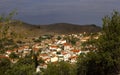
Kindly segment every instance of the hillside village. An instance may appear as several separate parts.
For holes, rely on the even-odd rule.
[[[52,75],[120,75],[120,47],[119,48],[120,42],[120,16],[119,12],[115,11],[114,11],[110,17],[106,15],[103,19],[103,25],[102,30],[103,31],[99,32],[99,26],[97,30],[92,30],[97,27],[94,25],[90,26],[90,30],[88,25],[86,29],[86,26],[82,28],[86,32],[73,32],[75,30],[80,26],[77,25],[75,29],[73,25],[70,25],[73,27],[68,28],[58,24],[57,30],[56,28],[50,28],[54,25],[50,26],[47,26],[48,30],[43,26],[37,26],[31,25],[33,26],[23,25],[20,21],[20,25],[22,25],[22,27],[20,26],[10,25],[12,21],[9,21],[9,16],[4,18],[4,16],[0,16],[0,22],[1,20],[0,27],[0,75]],[[59,32],[60,31],[60,33],[49,31],[49,30],[53,30],[55,29]],[[42,28],[43,30],[41,31],[49,33],[46,33],[40,34],[39,32]],[[65,33],[63,32],[67,32],[63,30],[67,30],[72,32],[73,33]],[[85,30],[92,31],[96,31],[94,32],[88,32]],[[77,30],[83,31],[81,29],[81,28]],[[22,28],[22,32],[20,31]],[[67,26],[69,26],[68,23]],[[58,30],[60,28],[62,29]],[[10,16],[11,18],[11,13]],[[17,31],[19,32],[14,32]]]
[[[37,61],[42,60],[44,63],[39,64],[38,68],[45,68],[43,69],[47,68],[47,64],[51,62],[54,63],[62,61],[68,62],[72,64],[77,62],[76,60],[79,54],[80,55],[82,53],[86,53],[90,52],[91,48],[93,52],[95,50],[97,49],[95,47],[91,45],[87,46],[87,45],[84,46],[81,44],[91,39],[98,39],[98,38],[100,34],[100,33],[92,37],[91,36],[92,33],[88,35],[88,34],[84,32],[83,34],[79,33],[81,34],[77,34],[63,35],[44,35],[33,39],[34,42],[30,43],[21,44],[19,47],[12,50],[6,50],[6,52],[5,53],[0,55],[0,57],[6,57],[10,59],[13,63],[15,63],[19,60],[18,58],[13,60],[14,59],[9,58],[9,57],[11,53],[15,53],[19,58],[23,58],[32,54],[33,53],[37,54]],[[32,56],[31,59],[33,58]],[[38,69],[37,71],[39,71]]]

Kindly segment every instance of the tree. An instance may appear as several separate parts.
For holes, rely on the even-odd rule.
[[[37,54],[33,54],[33,59],[35,67],[36,69],[38,65],[39,65],[37,57]]]
[[[4,15],[0,15],[0,23],[1,21],[0,26],[0,31],[1,39],[6,38],[7,38],[7,37],[9,33],[9,24],[10,24],[12,20],[14,15],[18,13],[15,12],[17,11],[15,10],[11,12],[7,15],[2,14]]]
[[[59,36],[57,36],[57,40],[61,40],[61,37]]]
[[[77,67],[78,65],[77,70],[77,75],[117,75],[119,73],[120,69],[120,14],[118,12],[114,11],[110,17],[109,16],[105,16],[103,19],[103,27],[102,34],[97,41],[96,45],[97,49],[97,51],[95,52],[91,52],[86,55],[82,55],[82,57],[80,56],[78,60]]]
[[[76,75],[74,66],[66,62],[59,62],[55,63],[56,64],[52,63],[48,64],[48,66],[46,70],[45,68],[44,75]]]
[[[23,58],[19,59],[20,60],[16,63],[12,64],[9,70],[6,70],[6,75],[34,75],[35,74],[35,70],[33,60],[30,58]]]
[[[8,43],[8,39],[11,37],[13,37],[13,35],[10,35],[10,32],[14,33],[13,32],[15,31],[10,30],[10,25],[9,25],[11,22],[13,18],[13,15],[17,13],[16,12],[15,10],[11,12],[7,15],[2,14],[4,15],[0,15],[0,49],[1,51],[0,52],[3,53],[5,52],[2,50],[6,50],[5,49],[4,43],[5,45],[7,41]]]
[[[19,56],[13,52],[8,56],[12,59],[20,58],[19,57]]]
[[[11,69],[10,68],[10,65],[11,63],[9,59],[7,58],[0,58],[0,73],[1,75],[5,75],[7,70]]]
[[[115,11],[113,12],[111,17],[107,16],[103,18],[103,34],[99,40],[98,46],[99,50],[99,53],[104,54],[104,53],[108,53],[109,54],[109,58],[110,60],[107,65],[111,66],[107,68],[109,69],[107,70],[108,74],[110,75],[109,72],[113,71],[111,72],[114,73],[118,73],[120,69],[120,63],[119,65],[120,61],[120,58],[119,60],[120,56],[119,53],[120,55],[120,46],[119,48],[120,44],[120,16],[119,12]]]

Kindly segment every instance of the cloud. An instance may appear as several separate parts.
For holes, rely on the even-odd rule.
[[[118,0],[0,0],[0,9],[3,11],[0,11],[0,13],[3,12],[10,11],[14,9],[18,9],[18,13],[19,13],[17,17],[19,18],[17,19],[21,19],[27,22],[32,23],[44,23],[42,24],[46,23],[63,22],[69,22],[83,24],[90,23],[101,24],[101,21],[100,21],[102,17],[112,12],[114,8],[115,10],[116,8],[119,12],[120,10],[120,5]]]

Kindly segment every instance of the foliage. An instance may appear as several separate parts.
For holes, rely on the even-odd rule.
[[[71,36],[72,37],[64,37],[65,41],[66,40],[73,45],[76,45],[76,42],[80,40],[79,39],[75,37]]]
[[[11,12],[7,15],[2,14],[4,15],[0,15],[0,20],[1,24],[0,22],[1,26],[0,24],[0,30],[1,32],[0,33],[2,38],[6,38],[9,32],[8,29],[9,31],[9,24],[11,21],[13,17],[16,13],[15,9],[14,11]]]
[[[58,35],[57,40],[60,40],[62,38],[59,36]]]
[[[10,64],[11,64],[9,59],[7,58],[0,58],[0,75],[2,75],[6,74],[6,71],[10,69]]]
[[[12,59],[20,58],[19,57],[19,56],[13,52],[8,56]]]
[[[119,73],[120,67],[120,45],[119,47],[120,43],[120,14],[118,12],[114,11],[110,17],[108,16],[104,17],[103,20],[103,27],[102,36],[100,36],[100,37],[95,44],[98,49],[96,52],[92,52],[85,55],[84,54],[79,56],[79,57],[77,65],[78,66],[77,69],[77,75],[117,75]]]
[[[33,62],[34,61],[30,58],[21,58],[17,63],[13,64],[12,65],[10,69],[6,71],[6,75],[34,75],[35,74],[35,70]]]
[[[35,54],[34,53],[33,58],[34,64],[36,69],[39,64],[37,59],[37,55]]]
[[[4,15],[0,15],[0,52],[4,53],[4,50],[6,50],[5,46],[8,45],[13,45],[13,43],[14,45],[13,40],[9,39],[15,37],[16,36],[12,34],[15,34],[13,30],[10,30],[10,25],[8,25],[12,22],[13,16],[14,14],[15,16],[16,12],[15,10],[11,12],[7,15],[3,14]]]
[[[95,74],[100,75],[112,75],[113,71],[112,68],[113,70],[114,65],[113,64],[113,60],[111,58],[110,53],[99,54],[94,52],[89,52],[91,53],[86,54],[88,55],[84,54],[80,55],[77,63],[77,72],[78,70],[77,75],[97,75]]]
[[[45,63],[43,59],[41,57],[37,62],[41,64]]]
[[[87,51],[85,50],[94,51],[98,48],[96,48],[96,44],[98,40],[92,38],[88,40],[87,41],[82,43],[81,46],[82,46],[82,50],[83,50]]]
[[[74,66],[70,66],[72,65],[66,62],[59,62],[54,64],[52,63],[50,63],[47,68],[44,72],[44,75],[75,75],[75,72],[73,72],[74,70],[72,69],[76,69],[72,67]]]

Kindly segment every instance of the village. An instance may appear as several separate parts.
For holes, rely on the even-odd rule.
[[[85,53],[85,54],[89,52],[90,52],[91,48],[93,52],[95,50],[97,49],[95,47],[91,45],[87,46],[88,45],[84,46],[81,44],[91,39],[98,39],[98,38],[100,34],[98,36],[98,34],[92,37],[90,36],[92,35],[87,35],[84,31],[83,35],[82,33],[78,34],[61,35],[53,35],[55,36],[48,35],[44,35],[38,38],[33,39],[34,43],[29,43],[22,45],[19,47],[12,50],[8,50],[3,54],[0,55],[10,58],[8,57],[12,54],[10,53],[15,53],[20,58],[25,58],[27,56],[31,55],[31,53],[33,53],[37,54],[37,60],[42,60],[44,63],[39,64],[39,68],[43,68],[45,69],[47,68],[47,64],[51,62],[52,63],[63,61],[68,62],[72,64],[78,62],[76,61],[79,54],[80,55],[81,53]],[[10,60],[14,63],[15,63],[19,60],[18,58],[13,60],[12,59]]]

